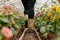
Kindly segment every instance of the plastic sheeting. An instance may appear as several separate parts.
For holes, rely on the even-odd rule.
[[[5,5],[10,5],[14,6],[15,10],[18,10],[23,12],[24,10],[24,8],[22,4],[21,0],[0,0],[0,7],[1,7]]]
[[[46,3],[48,4],[48,8],[47,6],[46,9],[50,8],[52,5],[57,5],[58,4],[57,1],[58,0],[36,0],[35,8],[34,11],[35,9],[35,14],[40,11],[42,10],[38,9],[39,8],[45,8],[44,6],[45,2]],[[56,4],[54,3],[55,1],[56,3]]]

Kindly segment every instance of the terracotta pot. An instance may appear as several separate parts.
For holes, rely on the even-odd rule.
[[[55,34],[50,33],[49,35],[48,33],[47,40],[55,40]]]

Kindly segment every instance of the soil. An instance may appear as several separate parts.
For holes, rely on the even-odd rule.
[[[34,30],[27,30],[25,33],[24,38],[23,36],[22,40],[39,40]]]

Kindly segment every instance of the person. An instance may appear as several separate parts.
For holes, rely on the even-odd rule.
[[[28,13],[28,25],[29,27],[29,22],[32,21],[33,23],[34,15],[34,7],[36,0],[21,0],[23,4],[24,8],[24,14],[27,15]],[[26,23],[26,25],[27,25],[27,24]]]
[[[25,16],[27,13],[29,15],[28,18],[34,18],[34,7],[36,0],[21,0],[23,4],[24,8],[24,12]]]

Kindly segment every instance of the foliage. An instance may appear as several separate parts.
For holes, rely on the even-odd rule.
[[[0,9],[0,31],[3,36],[4,34],[4,29],[3,28],[7,27],[6,30],[8,30],[7,33],[10,29],[11,30],[13,35],[17,34],[16,33],[16,30],[19,29],[22,24],[24,24],[25,21],[23,16],[20,16],[20,13],[16,11],[15,12],[13,6],[9,5],[10,6],[4,6],[1,8]],[[3,35],[2,33],[3,30]],[[1,35],[0,38],[1,40]]]
[[[35,23],[37,30],[41,33],[45,33],[43,34],[48,33],[46,34],[51,33],[56,33],[55,30],[57,30],[60,26],[60,6],[58,6],[52,5],[51,7],[47,9],[42,12],[42,11],[37,13],[36,15],[38,16],[35,16]]]

